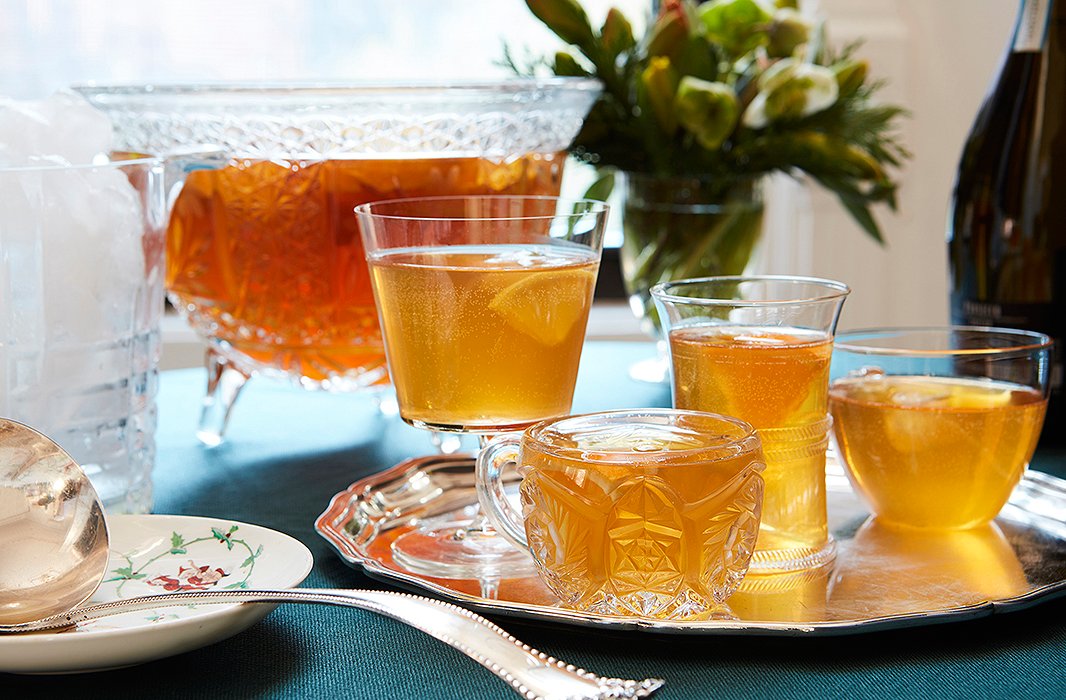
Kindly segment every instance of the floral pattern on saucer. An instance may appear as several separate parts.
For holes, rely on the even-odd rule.
[[[105,577],[103,584],[118,582],[114,592],[122,598],[123,588],[129,581],[143,581],[148,585],[161,587],[168,591],[184,590],[188,591],[205,590],[214,586],[224,577],[229,576],[233,568],[228,571],[221,566],[198,565],[191,559],[183,565],[178,564],[175,577],[166,574],[174,571],[172,557],[188,555],[191,548],[205,542],[223,544],[228,552],[233,552],[236,545],[240,554],[247,552],[247,556],[237,568],[244,571],[243,578],[223,588],[248,588],[247,583],[253,572],[256,560],[263,554],[264,545],[260,544],[254,549],[246,540],[235,536],[241,528],[232,524],[224,533],[219,527],[211,527],[209,535],[193,537],[174,531],[170,537],[170,547],[137,565],[130,553],[112,552],[112,560],[119,557],[125,560],[125,566],[110,569],[111,577]],[[148,577],[157,572],[153,578]]]
[[[148,585],[160,586],[164,591],[202,591],[215,586],[221,579],[230,575],[221,568],[210,569],[209,565],[197,566],[191,559],[188,566],[180,566],[176,577],[161,575],[147,581]]]
[[[265,545],[242,531],[240,525],[230,524],[226,526],[212,526],[194,530],[171,531],[169,540],[155,541],[147,548],[140,544],[129,550],[112,548],[108,572],[92,601],[109,600],[170,592],[249,588],[258,559],[265,553]],[[132,621],[152,623],[182,618],[199,609],[195,604],[133,613],[85,622],[77,630],[85,630],[128,627]]]
[[[276,589],[296,587],[309,573],[313,563],[312,554],[303,544],[288,535],[257,525],[215,518],[171,515],[108,515],[111,553],[105,580],[88,603],[101,603],[134,596],[193,590],[236,588]],[[195,649],[232,636],[263,619],[276,605],[267,603],[246,604],[230,603],[175,606],[111,616],[83,623],[73,630],[55,634],[0,636],[0,673],[68,673],[101,670],[138,664]]]

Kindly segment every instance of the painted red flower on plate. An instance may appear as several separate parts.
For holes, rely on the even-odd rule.
[[[224,577],[229,575],[221,567],[212,568],[208,565],[198,566],[190,560],[187,566],[179,566],[178,572],[176,576],[159,575],[145,582],[149,585],[160,587],[167,591],[194,591],[205,590],[214,586]]]

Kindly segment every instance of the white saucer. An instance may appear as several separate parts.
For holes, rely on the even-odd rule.
[[[111,550],[107,575],[89,604],[176,590],[196,590],[238,588],[292,588],[309,574],[313,562],[311,552],[297,540],[267,528],[222,519],[164,515],[108,515]],[[239,633],[267,615],[277,605],[258,603],[184,606],[134,612],[93,620],[67,632],[0,637],[0,672],[42,674],[94,671],[133,665],[196,649]]]

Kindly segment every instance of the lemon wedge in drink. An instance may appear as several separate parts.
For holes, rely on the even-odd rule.
[[[949,401],[952,408],[973,409],[991,409],[1010,405],[1014,391],[1010,387],[1005,388],[1003,382],[989,382],[978,380],[969,380],[959,379],[954,387]]]
[[[540,270],[526,275],[498,292],[489,304],[487,309],[501,315],[509,325],[544,346],[554,346],[560,344],[569,336],[574,325],[585,316],[589,308],[595,277],[594,268],[587,267]]]
[[[893,405],[905,408],[954,409],[989,409],[1010,405],[1012,398],[1014,385],[980,379],[972,379],[957,377],[894,377],[884,380],[885,385],[891,388],[889,396]]]

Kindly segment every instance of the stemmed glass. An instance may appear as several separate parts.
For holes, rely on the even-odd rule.
[[[496,434],[521,430],[535,422],[569,413],[599,263],[607,208],[602,202],[543,196],[454,196],[380,201],[356,206],[389,364],[402,419],[415,427],[442,433],[477,433],[483,446]],[[499,537],[480,513],[459,526],[415,528],[393,542],[394,560],[413,571],[439,577],[482,578],[516,572],[530,564],[528,555]]]

